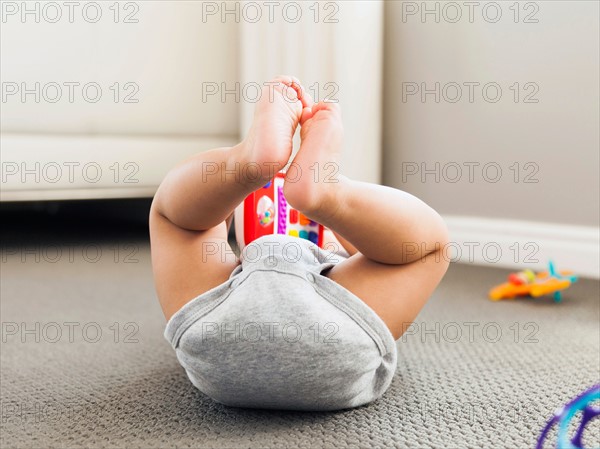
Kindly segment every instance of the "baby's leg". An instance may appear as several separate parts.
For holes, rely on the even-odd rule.
[[[303,105],[299,85],[291,77],[278,77],[263,90],[249,134],[243,142],[231,148],[217,149],[199,154],[185,161],[169,173],[161,184],[154,198],[150,214],[150,229],[153,269],[156,288],[163,311],[167,319],[193,298],[226,281],[238,262],[227,242],[227,220],[236,206],[250,193],[264,185],[288,162],[292,149],[292,138],[302,113]]]
[[[351,257],[332,268],[327,275],[365,301],[385,322],[396,339],[402,335],[408,324],[412,322],[445,273],[449,263],[443,256],[444,247],[448,240],[447,229],[440,216],[422,201],[405,192],[387,187],[354,181],[340,175],[332,175],[337,160],[342,141],[342,127],[338,105],[318,103],[302,124],[302,145],[294,161],[305,176],[297,181],[286,183],[286,196],[291,204],[311,218],[323,224],[352,244],[358,252]]]
[[[212,150],[192,157],[171,171],[161,184],[152,204],[150,215],[150,231],[154,279],[157,292],[164,313],[167,319],[193,298],[226,281],[237,264],[236,258],[227,241],[227,227],[226,220],[234,208],[255,187],[249,183],[236,181],[232,176],[224,176],[225,171],[243,154],[243,144],[235,147]],[[206,167],[217,167],[213,171]]]
[[[306,214],[317,221],[321,221],[351,242],[358,252],[329,271],[328,276],[361,298],[384,320],[397,340],[413,321],[444,275],[449,265],[442,252],[448,240],[446,229],[440,224],[438,230],[434,230],[435,222],[441,219],[432,212],[429,217],[418,211],[426,205],[414,203],[415,198],[400,191],[389,192],[382,186],[367,185],[346,179],[340,182],[338,197],[338,212],[330,217]],[[430,230],[420,229],[418,222],[403,217],[403,215],[421,217],[425,226],[431,226]],[[382,208],[396,211],[381,212]],[[382,217],[373,219],[379,212]]]

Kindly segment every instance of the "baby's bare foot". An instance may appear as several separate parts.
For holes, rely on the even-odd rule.
[[[343,128],[340,109],[338,103],[330,103],[320,102],[304,110],[301,119],[301,144],[300,149],[287,172],[284,190],[287,199],[292,206],[308,216],[317,220],[334,212],[331,208],[335,203],[335,195],[341,179],[339,172],[339,165],[340,155],[343,138]]]
[[[281,76],[266,84],[262,90],[261,97],[257,104],[252,125],[248,135],[241,145],[241,155],[235,155],[243,164],[260,167],[261,179],[257,182],[265,182],[269,180],[288,163],[292,150],[293,137],[301,117],[303,109],[302,88],[297,80],[289,76]],[[253,174],[258,171],[253,168],[246,171]]]

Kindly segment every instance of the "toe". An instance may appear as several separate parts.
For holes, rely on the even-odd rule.
[[[302,102],[303,108],[311,108],[314,104],[312,97],[307,89],[306,89],[300,84],[299,83],[300,89],[299,94],[299,98]]]
[[[304,123],[312,117],[312,109],[309,107],[305,107],[302,112],[300,120],[300,125],[304,125]]]
[[[328,104],[322,101],[321,101],[312,106],[312,114],[313,116],[317,114],[319,112],[328,110]]]
[[[330,113],[339,118],[341,118],[341,109],[338,102],[331,102],[321,101],[312,107],[312,115],[313,117],[321,111],[326,111]]]
[[[294,79],[294,77],[287,75],[277,75],[272,81],[271,79],[272,84],[274,82],[278,82],[282,83],[286,85],[290,85],[293,83]]]
[[[271,83],[280,83],[287,87],[282,87],[282,90],[290,100],[301,100],[303,108],[310,107],[314,104],[312,97],[304,87],[297,77],[286,75],[279,75],[272,80]],[[294,92],[291,91],[287,94],[287,88],[291,88]]]

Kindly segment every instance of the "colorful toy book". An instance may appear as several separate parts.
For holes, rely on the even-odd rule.
[[[260,237],[272,234],[279,234],[306,239],[319,246],[323,247],[323,226],[311,220],[303,214],[289,205],[285,198],[283,190],[284,180],[284,174],[278,173],[274,179],[258,190],[249,195],[235,211],[235,230],[238,243],[243,247]]]

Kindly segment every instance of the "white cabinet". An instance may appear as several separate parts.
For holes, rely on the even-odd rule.
[[[132,2],[28,2],[2,1],[1,54],[2,107],[1,112],[1,201],[83,198],[150,197],[168,170],[184,157],[209,148],[233,145],[246,132],[253,114],[254,102],[244,97],[245,87],[263,83],[280,74],[297,75],[316,96],[333,95],[342,105],[346,136],[341,170],[348,176],[372,182],[380,181],[382,38],[383,4],[379,1],[327,2],[277,2],[275,16],[269,17],[267,2],[136,1]],[[262,7],[261,20],[254,20],[256,6]]]
[[[225,102],[203,95],[203,87],[216,82],[234,83],[237,76],[238,46],[238,23],[202,22],[202,2],[147,2],[99,2],[97,7],[82,8],[90,2],[74,2],[80,5],[71,11],[61,2],[54,3],[61,8],[45,8],[44,2],[4,2],[1,32],[1,62],[2,100],[1,121],[2,201],[10,200],[151,196],[167,170],[183,157],[213,147],[233,144],[238,138],[238,105],[233,101]],[[14,3],[19,10],[14,14],[4,3]],[[58,10],[63,16],[54,24]],[[101,11],[101,18],[95,22],[97,11]],[[24,17],[22,7],[29,10]]]

